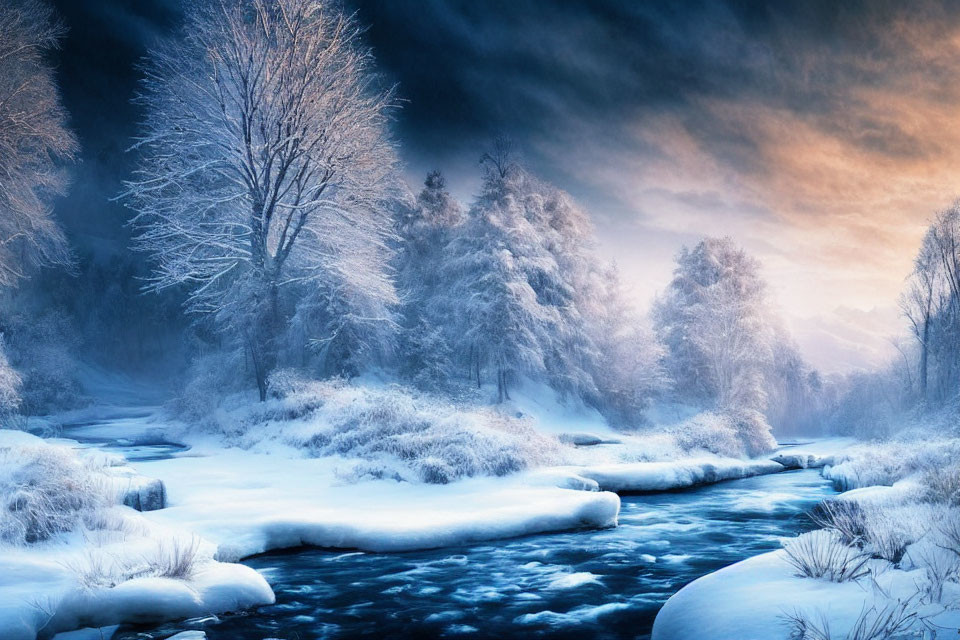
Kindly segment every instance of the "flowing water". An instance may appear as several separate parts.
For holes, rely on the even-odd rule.
[[[554,638],[648,638],[656,613],[669,596],[698,577],[745,558],[778,548],[780,537],[794,535],[811,527],[803,513],[835,492],[816,470],[802,470],[738,480],[677,492],[623,496],[618,528],[532,536],[437,550],[387,554],[310,549],[264,554],[244,562],[264,574],[276,593],[277,604],[247,613],[188,621],[150,628],[122,627],[113,638],[120,640],[162,639],[183,630],[202,630],[210,640],[302,640],[326,638],[434,638],[460,636],[479,638],[533,637]],[[176,453],[172,446],[161,442],[95,443],[139,459]]]

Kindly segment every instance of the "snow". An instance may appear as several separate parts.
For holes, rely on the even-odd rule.
[[[927,469],[938,469],[937,477],[950,474],[942,462],[954,450],[940,442],[861,444],[837,439],[782,449],[811,457],[834,458],[839,464],[823,466],[822,475],[841,487],[856,487],[837,496],[836,501],[857,503],[863,529],[858,544],[874,559],[868,560],[869,575],[841,582],[798,576],[783,550],[758,556],[701,577],[672,596],[657,615],[652,640],[699,638],[715,640],[755,640],[789,636],[789,617],[798,615],[818,626],[829,625],[824,637],[844,637],[860,622],[870,623],[900,607],[916,616],[905,621],[912,625],[909,637],[926,637],[924,629],[935,629],[947,635],[960,631],[960,612],[950,605],[960,597],[960,585],[955,580],[956,565],[952,524],[960,514],[948,501],[935,501]],[[824,563],[830,552],[822,545],[818,562]],[[862,551],[849,547],[848,554],[854,556]],[[814,631],[802,637],[814,637]]]
[[[0,636],[5,640],[33,640],[41,631],[44,635],[91,626],[103,627],[128,622],[153,622],[244,609],[275,601],[269,585],[257,572],[245,566],[213,561],[214,546],[201,540],[193,543],[189,532],[153,524],[129,507],[110,503],[117,495],[115,488],[138,477],[110,457],[53,444],[23,432],[0,430],[0,452],[3,456],[0,495],[5,501],[15,495],[19,505],[6,511],[5,539],[0,540]],[[182,549],[185,569],[181,575],[164,568]],[[26,515],[22,504],[36,510]],[[54,477],[35,479],[40,472]]]
[[[729,458],[713,457],[656,462],[643,462],[624,464],[610,464],[576,468],[577,475],[596,481],[602,490],[622,492],[647,492],[672,490],[733,479],[743,478],[784,471],[784,465],[768,460],[744,460]]]
[[[606,419],[596,410],[585,406],[574,398],[570,398],[565,402],[561,401],[556,392],[547,385],[524,379],[516,390],[511,390],[511,400],[506,403],[505,410],[521,417],[532,417],[535,427],[539,432],[556,436],[573,444],[595,444],[621,438],[623,434],[612,429]]]
[[[504,478],[478,477],[447,485],[431,485],[383,480],[344,484],[337,479],[336,466],[347,462],[341,459],[296,458],[237,450],[224,450],[211,457],[185,457],[139,463],[136,467],[145,474],[165,481],[170,507],[143,515],[155,522],[188,529],[217,544],[219,559],[236,559],[274,549],[308,545],[376,551],[397,551],[442,547],[477,541],[577,528],[615,526],[619,509],[619,497],[613,493],[564,489],[547,484],[526,485],[522,475]]]
[[[185,446],[168,459],[144,459],[108,468],[107,477],[118,487],[135,490],[154,478],[164,482],[168,507],[140,514],[120,505],[112,508],[124,522],[134,522],[134,533],[109,540],[95,554],[113,553],[118,565],[144,555],[159,542],[194,535],[203,548],[200,568],[186,580],[145,575],[128,577],[115,586],[83,588],[76,567],[90,561],[90,549],[81,536],[69,535],[54,547],[18,549],[1,569],[0,620],[18,630],[14,638],[32,638],[49,617],[48,631],[131,622],[151,622],[237,610],[273,601],[273,595],[263,577],[233,561],[262,552],[305,545],[377,552],[391,552],[442,547],[538,533],[616,526],[621,501],[614,491],[664,491],[785,470],[783,465],[766,459],[744,460],[701,452],[688,458],[672,434],[654,431],[634,434],[614,433],[595,411],[562,407],[551,390],[527,385],[516,393],[504,420],[478,413],[445,417],[448,408],[424,403],[415,408],[445,430],[453,423],[459,431],[490,434],[491,442],[506,441],[497,429],[522,429],[509,437],[526,438],[527,431],[552,442],[550,458],[564,460],[560,466],[537,466],[501,477],[480,474],[441,485],[357,473],[356,469],[378,465],[400,469],[403,462],[378,449],[375,457],[352,457],[350,450],[330,456],[297,445],[340,419],[366,414],[391,387],[336,390],[318,419],[297,412],[291,421],[257,417],[241,404],[217,418],[242,420],[233,433],[189,434],[154,407],[93,407],[71,412],[69,435],[83,440],[44,440],[18,432],[0,432],[0,445],[27,447],[59,445],[85,451],[90,442],[180,440]],[[580,607],[564,613],[545,611],[526,616],[519,624],[575,625],[594,621],[624,604],[613,603],[599,607]],[[598,576],[588,572],[548,574],[543,588],[572,590],[603,586]],[[405,419],[414,415],[401,398],[390,415]],[[489,593],[464,593],[455,597],[472,601],[501,596]],[[688,556],[667,553],[663,562],[684,562]],[[256,407],[271,417],[272,401]],[[50,600],[42,608],[35,605],[39,595]],[[371,422],[371,434],[381,427]]]
[[[686,586],[668,600],[656,617],[651,640],[767,640],[787,637],[788,631],[784,616],[798,612],[804,613],[818,620],[822,613],[830,622],[834,637],[844,637],[864,609],[888,601],[879,594],[888,593],[892,604],[896,598],[907,599],[917,592],[917,582],[924,579],[922,571],[904,571],[892,569],[875,573],[876,589],[857,582],[837,583],[795,576],[782,551],[776,551],[751,558],[707,575]],[[948,629],[960,629],[960,612],[943,610],[940,606],[929,606],[923,611],[933,615],[930,621]],[[948,585],[952,592],[943,599],[960,596],[960,585]]]
[[[140,563],[158,541],[167,539],[171,533],[141,521],[142,516],[128,508],[119,506],[113,508],[131,523],[140,522],[146,535],[126,535],[111,542],[100,540],[95,546],[82,535],[68,535],[58,540],[26,547],[0,546],[0,636],[5,640],[33,640],[42,629],[44,634],[89,627],[101,627],[123,623],[156,622],[245,609],[274,602],[272,590],[260,574],[246,566],[216,562],[207,555],[200,559],[195,573],[188,578],[139,577],[122,581],[115,586],[83,584],[80,569],[91,562],[94,553],[105,562],[128,566]]]
[[[590,584],[602,584],[598,576],[589,572],[574,572],[576,573],[565,574],[555,577],[547,586],[548,589],[573,589]]]
[[[262,576],[244,565],[211,562],[188,581],[168,578],[148,577],[129,580],[109,589],[88,590],[72,590],[58,603],[56,613],[47,625],[54,630],[67,630],[88,627],[100,627],[118,623],[156,623],[199,616],[204,614],[237,611],[274,602],[273,592]]]

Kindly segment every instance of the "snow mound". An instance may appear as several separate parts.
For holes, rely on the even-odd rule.
[[[55,613],[43,629],[44,633],[90,627],[100,627],[123,623],[148,624],[212,614],[238,611],[275,602],[274,594],[262,576],[252,569],[243,565],[214,562],[209,562],[188,580],[154,577],[134,578],[111,588],[91,590],[75,588],[64,595],[56,605]]]
[[[784,465],[768,460],[744,460],[728,458],[697,458],[671,461],[600,465],[576,468],[576,474],[596,482],[601,490],[621,492],[649,492],[673,490],[722,481],[785,471]]]
[[[923,572],[892,569],[875,572],[876,591],[854,581],[839,583],[795,576],[782,550],[751,558],[702,577],[683,588],[667,601],[656,617],[651,640],[676,640],[698,638],[714,640],[767,640],[787,637],[790,633],[787,616],[802,614],[814,621],[829,620],[832,637],[845,637],[861,615],[873,607],[875,612],[897,606],[897,601],[916,600],[917,582],[924,580]],[[920,613],[933,616],[926,620],[947,629],[957,630],[960,617],[956,611],[945,611],[939,606],[920,607]],[[960,595],[960,586],[952,584],[950,596]],[[889,598],[879,597],[878,593],[888,594]]]
[[[544,480],[539,484],[526,484],[523,474],[506,478],[472,478],[448,485],[434,485],[383,480],[346,483],[338,481],[336,466],[350,462],[342,459],[291,458],[232,449],[206,458],[187,457],[139,463],[140,472],[162,479],[167,487],[169,508],[143,514],[152,521],[193,531],[218,545],[218,559],[231,560],[275,549],[306,545],[335,548],[354,548],[369,551],[399,551],[442,547],[543,532],[616,525],[620,502],[618,496],[610,492],[561,489]]]
[[[231,611],[274,602],[271,589],[259,574],[245,566],[223,564],[212,560],[214,546],[182,532],[150,524],[134,509],[116,504],[134,489],[139,501],[150,499],[149,483],[116,457],[89,450],[77,450],[63,443],[52,444],[26,433],[0,430],[0,637],[4,640],[30,640],[84,627],[143,622],[157,622],[211,613]]]

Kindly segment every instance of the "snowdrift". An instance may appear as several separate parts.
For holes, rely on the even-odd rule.
[[[727,480],[780,472],[786,469],[782,464],[769,460],[743,460],[727,458],[703,458],[658,462],[646,462],[590,466],[576,469],[577,474],[597,482],[600,489],[618,492],[654,492],[680,489]]]
[[[218,545],[217,558],[229,561],[274,549],[307,545],[335,548],[353,548],[371,551],[400,551],[466,544],[476,541],[579,528],[616,526],[620,499],[615,493],[563,489],[546,482],[527,484],[522,477],[469,479],[448,485],[431,485],[382,480],[345,484],[337,478],[337,465],[346,463],[338,459],[292,458],[227,449],[210,458],[180,458],[139,464],[140,470],[165,480],[170,507],[144,515],[152,521],[193,531]]]

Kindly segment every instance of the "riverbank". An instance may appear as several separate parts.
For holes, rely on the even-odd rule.
[[[814,517],[821,529],[784,542],[784,549],[754,557],[698,579],[670,598],[656,618],[652,640],[675,640],[700,636],[720,640],[764,640],[774,637],[801,638],[934,638],[960,634],[960,467],[955,463],[959,443],[953,439],[865,444],[849,448],[836,465],[824,467],[823,475],[845,492],[816,510]]]
[[[418,550],[550,532],[615,527],[621,502],[614,492],[665,491],[786,470],[786,465],[768,460],[747,461],[711,455],[670,460],[621,462],[642,455],[676,455],[659,436],[610,438],[607,432],[585,444],[582,431],[574,438],[565,430],[547,434],[563,460],[579,459],[583,464],[540,467],[499,477],[471,477],[439,485],[357,473],[358,468],[369,468],[369,460],[340,456],[316,456],[271,437],[248,446],[225,447],[220,439],[207,435],[189,435],[154,408],[116,407],[80,411],[66,419],[59,438],[49,442],[67,449],[124,452],[134,473],[163,482],[165,497],[164,508],[140,513],[123,506],[110,506],[117,523],[111,539],[91,541],[86,528],[25,553],[8,554],[10,575],[24,575],[36,558],[48,556],[61,566],[46,582],[8,581],[6,620],[18,619],[25,639],[39,632],[230,611],[269,603],[273,595],[266,583],[253,585],[251,576],[230,563],[263,552],[306,545],[377,552]],[[197,540],[204,571],[185,579],[128,569],[147,546],[158,548],[178,539]],[[88,584],[82,574],[106,556],[120,558],[103,579]],[[149,600],[159,598],[170,605],[150,608]],[[180,435],[175,443],[165,439],[170,432]]]

